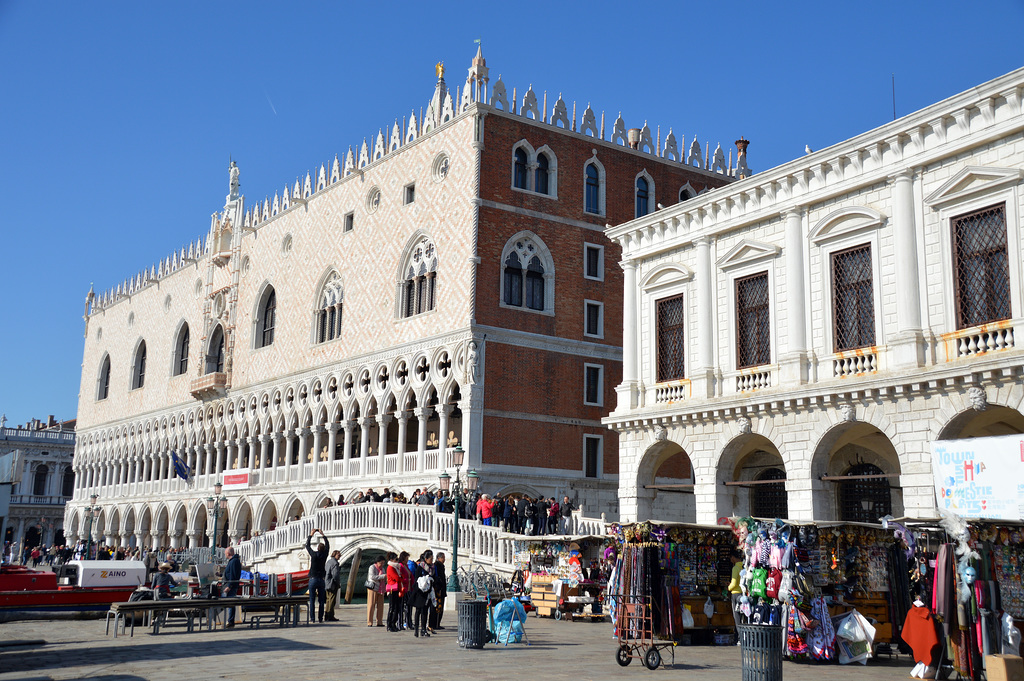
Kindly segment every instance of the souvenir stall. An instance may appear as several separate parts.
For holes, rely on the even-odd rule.
[[[736,547],[736,539],[731,527],[684,524],[661,524],[646,522],[626,525],[610,525],[610,531],[614,538],[614,569],[609,580],[608,594],[614,610],[631,601],[647,602],[651,608],[654,634],[659,639],[690,643],[732,643],[734,623],[726,590],[731,577],[732,563],[729,556]]]
[[[737,537],[744,550],[744,565],[738,609],[747,623],[782,625],[786,633],[785,655],[791,659],[824,661],[863,662],[877,652],[891,653],[890,643],[894,640],[893,622],[902,622],[909,605],[909,574],[906,558],[893,533],[879,525],[846,523],[793,524],[784,520],[734,519]]]
[[[603,566],[603,557],[610,540],[606,537],[592,536],[572,537],[549,535],[514,542],[514,567],[524,574],[524,585],[537,616],[549,616],[558,619],[580,619],[603,620],[605,616],[604,605],[608,573]]]

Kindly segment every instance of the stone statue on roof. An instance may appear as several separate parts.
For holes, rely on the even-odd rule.
[[[443,62],[438,62],[435,67],[436,72],[438,79],[443,79],[445,68]]]
[[[230,186],[229,191],[229,196],[231,200],[237,199],[239,195],[239,185],[240,187],[239,179],[240,171],[236,163],[232,160],[229,165]]]

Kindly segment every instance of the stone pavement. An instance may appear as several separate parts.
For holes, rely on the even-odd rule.
[[[526,628],[532,645],[488,646],[479,651],[458,648],[454,616],[446,613],[446,629],[427,639],[416,638],[409,632],[391,634],[382,628],[366,628],[364,606],[340,606],[340,623],[282,629],[274,627],[253,630],[246,627],[189,634],[174,626],[155,637],[137,628],[135,638],[104,636],[104,620],[11,622],[0,625],[0,680],[99,679],[114,681],[205,679],[283,679],[287,681],[346,679],[402,680],[450,678],[457,674],[468,680],[516,678],[526,681],[569,679],[677,678],[689,681],[735,681],[741,678],[739,649],[734,647],[676,647],[675,666],[649,671],[636,660],[624,670],[613,660],[616,649],[609,623],[568,622],[530,616]],[[907,678],[913,662],[903,654],[896,659],[844,666],[783,663],[785,681],[818,681],[826,674],[830,681],[876,681]],[[10,641],[44,639],[48,644],[40,646],[9,647]]]

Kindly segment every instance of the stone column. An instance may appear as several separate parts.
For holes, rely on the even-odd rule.
[[[417,455],[417,472],[422,474],[425,470],[426,431],[427,425],[427,421],[432,411],[432,407],[418,407],[414,409],[414,413],[418,420]]]
[[[256,461],[255,457],[257,437],[253,436],[249,436],[246,440],[247,444],[247,466],[251,471],[255,469],[256,465]]]
[[[387,431],[388,425],[393,418],[387,414],[380,414],[375,418],[378,426],[378,454],[383,457],[387,454]]]
[[[293,463],[295,443],[295,436],[299,430],[294,431],[286,431],[285,438],[286,443],[285,450],[285,468],[287,472],[286,475],[290,481],[291,475],[291,467]]]
[[[398,473],[405,473],[405,462],[406,444],[408,420],[409,418],[408,412],[398,412],[396,417],[398,422],[398,441],[397,445],[398,461]]]
[[[780,369],[780,383],[789,385],[802,384],[808,382],[808,349],[806,329],[806,311],[807,305],[805,287],[804,235],[802,209],[791,209],[782,214],[785,221],[785,275],[787,279],[785,290],[785,307],[787,318],[787,333],[788,339],[784,353],[779,357]]]
[[[313,434],[312,461],[314,465],[314,478],[319,477],[319,466],[321,454],[322,433],[324,432],[324,427],[319,425],[313,427]]]
[[[440,406],[438,411],[439,417],[439,468],[444,468],[445,454],[447,448],[447,444],[449,419],[454,406],[450,404],[445,404]]]
[[[628,258],[619,263],[624,273],[623,324],[623,376],[621,384],[616,387],[618,398],[616,412],[631,410],[637,406],[638,369],[637,362],[637,320],[638,294],[636,276],[636,263]],[[463,438],[464,446],[468,442]],[[463,410],[464,418],[467,413]]]
[[[363,468],[364,474],[366,465],[365,461],[368,457],[369,443],[369,429],[373,422],[373,417],[361,417],[359,420],[359,424],[361,429],[360,450],[360,458],[363,459]]]
[[[917,247],[917,232],[914,203],[913,170],[906,170],[889,178],[892,186],[893,220],[897,307],[897,332],[889,343],[893,367],[910,368],[922,366],[925,360],[920,305],[921,285],[919,271]]]
[[[197,539],[198,531],[190,529],[186,531],[186,535],[188,544],[188,548],[193,549],[198,548],[199,545]]]
[[[344,431],[343,450],[343,477],[347,478],[350,474],[349,467],[349,463],[351,455],[352,437],[352,433],[354,426],[354,421],[350,420],[346,420],[343,424]]]
[[[298,453],[297,462],[301,471],[303,467],[307,462],[308,452],[307,447],[309,430],[303,427],[299,427],[295,431],[298,441]],[[301,473],[300,471],[300,480],[301,478]]]
[[[224,441],[219,441],[214,444],[216,461],[215,468],[215,476],[219,479],[224,469],[225,445]]]
[[[272,460],[272,477],[274,482],[277,483],[277,472],[279,464],[280,454],[280,445],[282,437],[281,433],[274,433],[273,437]]]
[[[332,422],[326,426],[328,433],[328,455],[327,460],[329,463],[329,468],[328,477],[333,477],[334,473],[334,461],[336,456],[337,442],[337,433],[340,425]]]

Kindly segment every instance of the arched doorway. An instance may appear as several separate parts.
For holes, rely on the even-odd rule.
[[[832,521],[836,520],[877,523],[885,515],[901,516],[905,512],[899,478],[902,471],[898,455],[889,438],[878,428],[871,423],[847,422],[833,427],[820,441],[812,459],[813,508],[815,520]]]
[[[992,436],[1024,434],[1024,415],[1015,409],[1003,406],[991,405],[981,410],[970,409],[954,417],[941,431],[938,439],[945,440],[987,437]]]
[[[623,520],[657,520],[675,522],[696,522],[693,469],[689,456],[679,444],[665,439],[655,444],[644,453],[637,473],[636,500],[636,517],[630,517],[628,503],[623,505]]]
[[[39,545],[41,541],[41,533],[39,527],[33,525],[26,529],[23,544],[24,547],[35,547]]]
[[[746,516],[771,519],[775,518],[786,519],[790,518],[788,491],[786,487],[787,471],[783,458],[774,443],[762,435],[750,433],[741,435],[732,440],[722,451],[716,471],[717,517]]]

